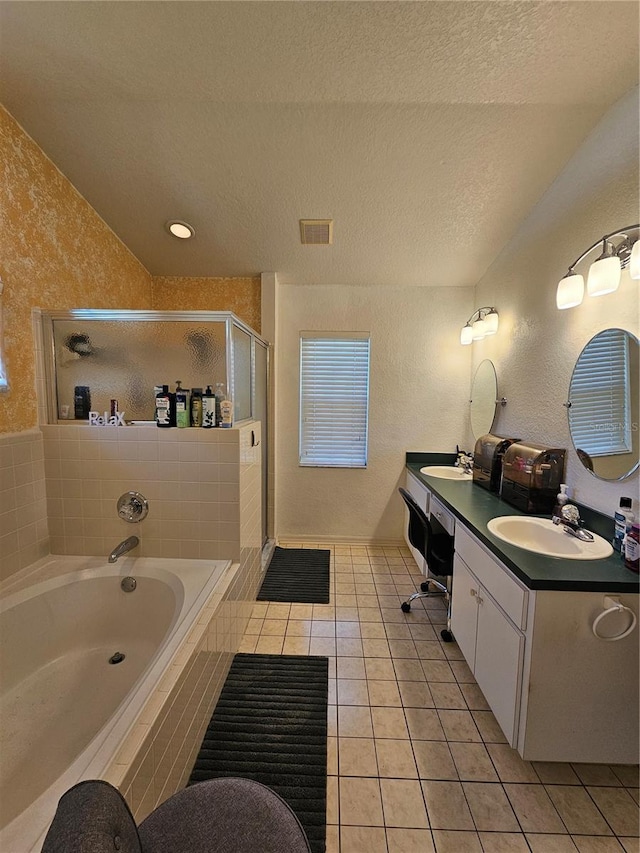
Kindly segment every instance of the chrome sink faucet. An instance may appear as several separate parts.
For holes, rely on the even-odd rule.
[[[592,534],[584,528],[578,509],[575,505],[568,503],[561,507],[560,516],[553,515],[552,520],[555,525],[561,525],[566,533],[575,537],[584,542],[593,542],[594,538]]]
[[[115,563],[119,557],[128,552],[139,545],[139,538],[136,536],[131,536],[117,545],[108,557],[108,563]]]
[[[468,452],[462,451],[457,446],[457,458],[455,464],[456,467],[460,467],[464,473],[469,474],[473,473],[473,454]]]

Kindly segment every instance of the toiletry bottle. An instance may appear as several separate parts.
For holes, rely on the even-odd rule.
[[[209,384],[202,396],[202,428],[211,428],[216,426],[216,398]]]
[[[615,511],[614,518],[614,534],[612,544],[616,551],[622,552],[622,543],[628,528],[630,527],[635,518],[635,514],[631,511],[632,501],[631,497],[621,497],[619,508]]]
[[[170,409],[171,411],[171,402],[168,387],[168,385],[162,385],[159,392],[156,396],[156,422],[158,427],[167,428],[171,426]]]
[[[220,402],[221,416],[221,422],[220,426],[223,428],[231,428],[233,423],[233,402],[227,397]]]
[[[560,491],[557,495],[556,504],[553,510],[553,516],[560,517],[562,508],[569,500],[569,497],[566,492],[567,486],[566,484],[560,484]]]
[[[175,404],[176,408],[176,426],[179,428],[185,428],[189,426],[190,420],[190,413],[188,403],[188,389],[182,389],[180,380],[176,380]]]
[[[215,425],[219,427],[222,423],[221,404],[226,398],[224,387],[224,383],[216,382],[215,397],[215,409],[216,407]]]
[[[75,419],[89,420],[89,412],[91,409],[91,401],[90,388],[87,386],[75,386],[74,393],[74,413]]]
[[[202,427],[202,388],[193,388],[191,398],[191,427]]]
[[[625,553],[624,566],[637,574],[640,570],[640,524],[636,522],[632,522],[630,531],[626,534]]]

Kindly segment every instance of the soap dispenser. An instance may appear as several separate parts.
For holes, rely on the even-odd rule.
[[[569,497],[566,492],[567,488],[567,484],[560,484],[560,491],[557,495],[556,500],[556,504],[553,511],[553,517],[561,517],[562,507],[569,501]]]

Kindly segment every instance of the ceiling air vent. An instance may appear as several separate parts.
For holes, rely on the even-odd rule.
[[[331,245],[333,241],[333,220],[327,219],[323,220],[317,219],[310,219],[308,220],[300,220],[301,240],[302,244],[311,245]]]

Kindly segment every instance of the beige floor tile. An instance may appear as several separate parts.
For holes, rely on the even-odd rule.
[[[437,853],[482,853],[482,849],[477,832],[452,831],[434,830],[432,832]]]
[[[403,612],[398,608],[381,608],[381,616],[385,623],[396,623],[407,624],[407,621]]]
[[[361,638],[374,639],[384,639],[387,635],[385,628],[384,623],[380,622],[360,622],[360,634]]]
[[[269,603],[266,613],[266,619],[289,619],[291,605],[287,603]]]
[[[337,700],[339,705],[369,705],[369,694],[366,680],[360,679],[337,679]]]
[[[544,786],[548,795],[570,833],[581,833],[593,835],[612,835],[611,829],[587,792],[583,787],[573,786],[548,785]],[[601,789],[615,793],[617,789]],[[622,790],[622,794],[628,795]],[[629,803],[633,803],[630,797]]]
[[[371,717],[371,712],[368,707],[350,706],[338,706],[338,731],[340,737],[373,738],[373,729]]]
[[[329,677],[328,682],[328,701],[327,699],[329,705],[337,705],[337,680]],[[283,649],[284,652],[284,646]]]
[[[361,638],[360,624],[356,621],[336,621],[336,636],[339,638]]]
[[[625,787],[639,787],[640,783],[640,773],[638,765],[611,765],[611,768],[616,775]]]
[[[491,711],[479,711],[473,710],[471,714],[484,742],[487,743],[507,743],[506,739],[495,718]]]
[[[515,784],[507,783],[504,787],[513,809],[519,821],[521,829],[526,833],[554,833],[561,834],[566,833],[566,829],[552,802],[549,798],[543,786],[530,784]]]
[[[386,833],[384,827],[354,826],[342,826],[340,833],[341,842],[340,847],[341,853],[387,853]]]
[[[459,710],[437,710],[438,715],[448,741],[479,742],[482,740],[481,736],[475,724],[474,719],[469,711]]]
[[[380,658],[390,658],[391,655],[388,642],[386,639],[363,639],[362,642],[363,653],[365,657]]]
[[[576,853],[577,849],[569,835],[549,834],[538,834],[526,833],[526,838],[532,853]]]
[[[450,682],[457,683],[449,662],[443,660],[422,660],[422,666],[428,682]]]
[[[409,628],[411,635],[414,640],[437,642],[439,642],[439,639],[433,628],[427,624],[419,624],[415,625],[410,625]]]
[[[335,601],[336,609],[339,607],[357,608],[357,598],[355,594],[347,594],[341,593],[335,595]]]
[[[250,618],[248,622],[245,630],[245,634],[251,635],[260,634],[264,620],[265,619],[259,618]]]
[[[411,742],[407,740],[389,739],[375,739],[376,755],[380,777],[395,778],[417,779],[418,775]]]
[[[357,621],[359,617],[357,606],[336,606],[335,617],[337,621]]]
[[[458,774],[448,744],[440,741],[423,741],[413,740],[412,744],[420,778],[429,780],[450,781],[458,781]]]
[[[405,827],[421,829],[430,827],[420,784],[417,780],[397,779],[381,779],[380,782],[385,826],[398,827]]]
[[[457,660],[461,661],[465,659],[461,649],[455,642],[450,643],[443,643],[442,646],[446,658],[450,661]]]
[[[337,678],[366,679],[366,674],[365,669],[364,660],[360,658],[347,658],[341,657],[336,659],[337,661]]]
[[[378,773],[374,740],[369,738],[355,738],[341,737],[337,740],[339,745],[338,758],[340,776],[377,777]]]
[[[338,637],[336,641],[337,655],[345,657],[363,657],[363,641],[358,638],[352,638]]]
[[[354,777],[340,777],[340,818],[341,826],[384,826],[379,779],[374,779]]]
[[[281,654],[284,640],[284,636],[260,636],[259,638],[254,651],[259,654]]]
[[[337,737],[337,705],[329,705],[327,711],[327,720],[328,736]]]
[[[411,640],[412,638],[410,626],[400,623],[388,623],[385,628],[387,639],[398,639]]]
[[[311,620],[313,615],[313,604],[308,604],[294,603],[290,605],[289,619],[294,620]]]
[[[327,776],[338,776],[338,739],[334,736],[327,736]]]
[[[403,710],[400,708],[376,707],[371,707],[371,714],[375,739],[376,738],[409,739],[409,734]]]
[[[311,637],[335,638],[335,622],[331,620],[319,620],[313,619],[311,627]]]
[[[619,837],[618,841],[619,840],[625,851],[625,853],[640,853],[640,846],[638,843],[638,838],[630,837]]]
[[[626,789],[636,802],[640,805],[640,788],[626,788]]]
[[[468,708],[471,710],[490,710],[490,707],[478,685],[474,683],[459,682],[458,683]],[[458,662],[453,661],[452,665]]]
[[[327,656],[336,656],[336,640],[326,637],[311,637],[310,639],[310,655]]]
[[[388,853],[435,853],[431,832],[426,829],[396,828],[387,828],[386,833],[387,837]]]
[[[444,661],[446,657],[441,643],[433,641],[428,641],[414,640],[415,645],[419,658],[423,661],[435,661],[439,660]]]
[[[444,741],[446,738],[436,709],[409,708],[405,708],[405,715],[411,738],[417,740],[427,740]]]
[[[290,636],[285,636],[282,651],[282,655],[309,655],[310,637]]]
[[[447,781],[421,781],[427,808],[427,812],[432,829],[457,830],[474,830],[474,824],[464,794],[462,786],[459,782]]]
[[[426,677],[420,661],[408,659],[399,659],[397,658],[393,660],[393,667],[395,671],[395,677],[397,676],[398,680],[421,682],[426,682]]]
[[[520,828],[514,813],[503,789],[500,784],[483,782],[463,782],[462,785],[477,831],[517,832]]]
[[[601,836],[587,836],[577,835],[572,837],[573,842],[577,848],[581,853],[621,853],[625,849],[616,838]]]
[[[516,832],[509,833],[505,832],[479,832],[480,840],[484,853],[529,853],[529,848],[524,834]]]
[[[571,766],[584,786],[609,786],[620,787],[622,784],[619,778],[614,772],[610,766],[599,764],[581,764],[573,763]]]
[[[326,848],[325,853],[340,853],[339,828],[337,825],[327,825],[326,830]]]
[[[475,679],[466,661],[454,660],[450,664],[455,677],[459,684],[460,683],[475,684]]]
[[[520,782],[537,783],[538,779],[537,775],[530,762],[524,761],[516,751],[507,744],[487,744],[487,750],[496,768],[501,782]]]
[[[366,673],[366,677],[370,680],[387,680],[396,681],[396,674],[393,663],[390,658],[364,658],[364,664]]]
[[[330,604],[321,604],[323,605],[313,604],[313,614],[312,616],[313,620],[326,620],[335,621],[335,607]]]
[[[414,659],[418,659],[418,655],[413,640],[409,639],[389,639],[388,642],[392,658]]]
[[[256,635],[245,635],[242,639],[240,643],[238,648],[238,652],[243,653],[255,653],[257,644],[259,637]]]
[[[264,620],[261,632],[261,636],[279,636],[284,637],[288,623],[287,619],[268,618]]]
[[[327,776],[327,805],[326,818],[327,824],[339,824],[339,792],[338,777],[334,776]]]
[[[289,619],[287,625],[285,636],[300,636],[311,637],[312,620],[308,619]]]
[[[566,763],[544,762],[532,762],[532,765],[542,783],[568,785],[581,784],[571,765]]]
[[[383,615],[380,608],[376,607],[365,608],[363,607],[358,607],[358,614],[361,622],[372,622],[383,623]]]
[[[399,691],[396,682],[389,680],[372,680],[368,680],[369,700],[371,706],[400,707],[402,704]]]
[[[397,681],[402,703],[405,707],[424,708],[434,708],[434,702],[428,684],[424,681]]]
[[[457,683],[430,682],[430,687],[435,707],[439,709],[462,710],[467,710],[467,705],[459,687]]]
[[[622,836],[635,836],[639,834],[639,814],[638,805],[631,795],[625,789],[615,788],[588,786],[587,791],[605,817],[615,834]],[[584,832],[584,829],[569,831]],[[601,834],[597,830],[591,834]]]
[[[268,607],[268,603],[264,602],[257,602],[253,605],[252,612],[252,618],[264,618],[266,615]]]
[[[478,743],[468,743],[450,742],[449,747],[460,779],[465,781],[484,782],[498,782],[498,776],[484,744]]]

